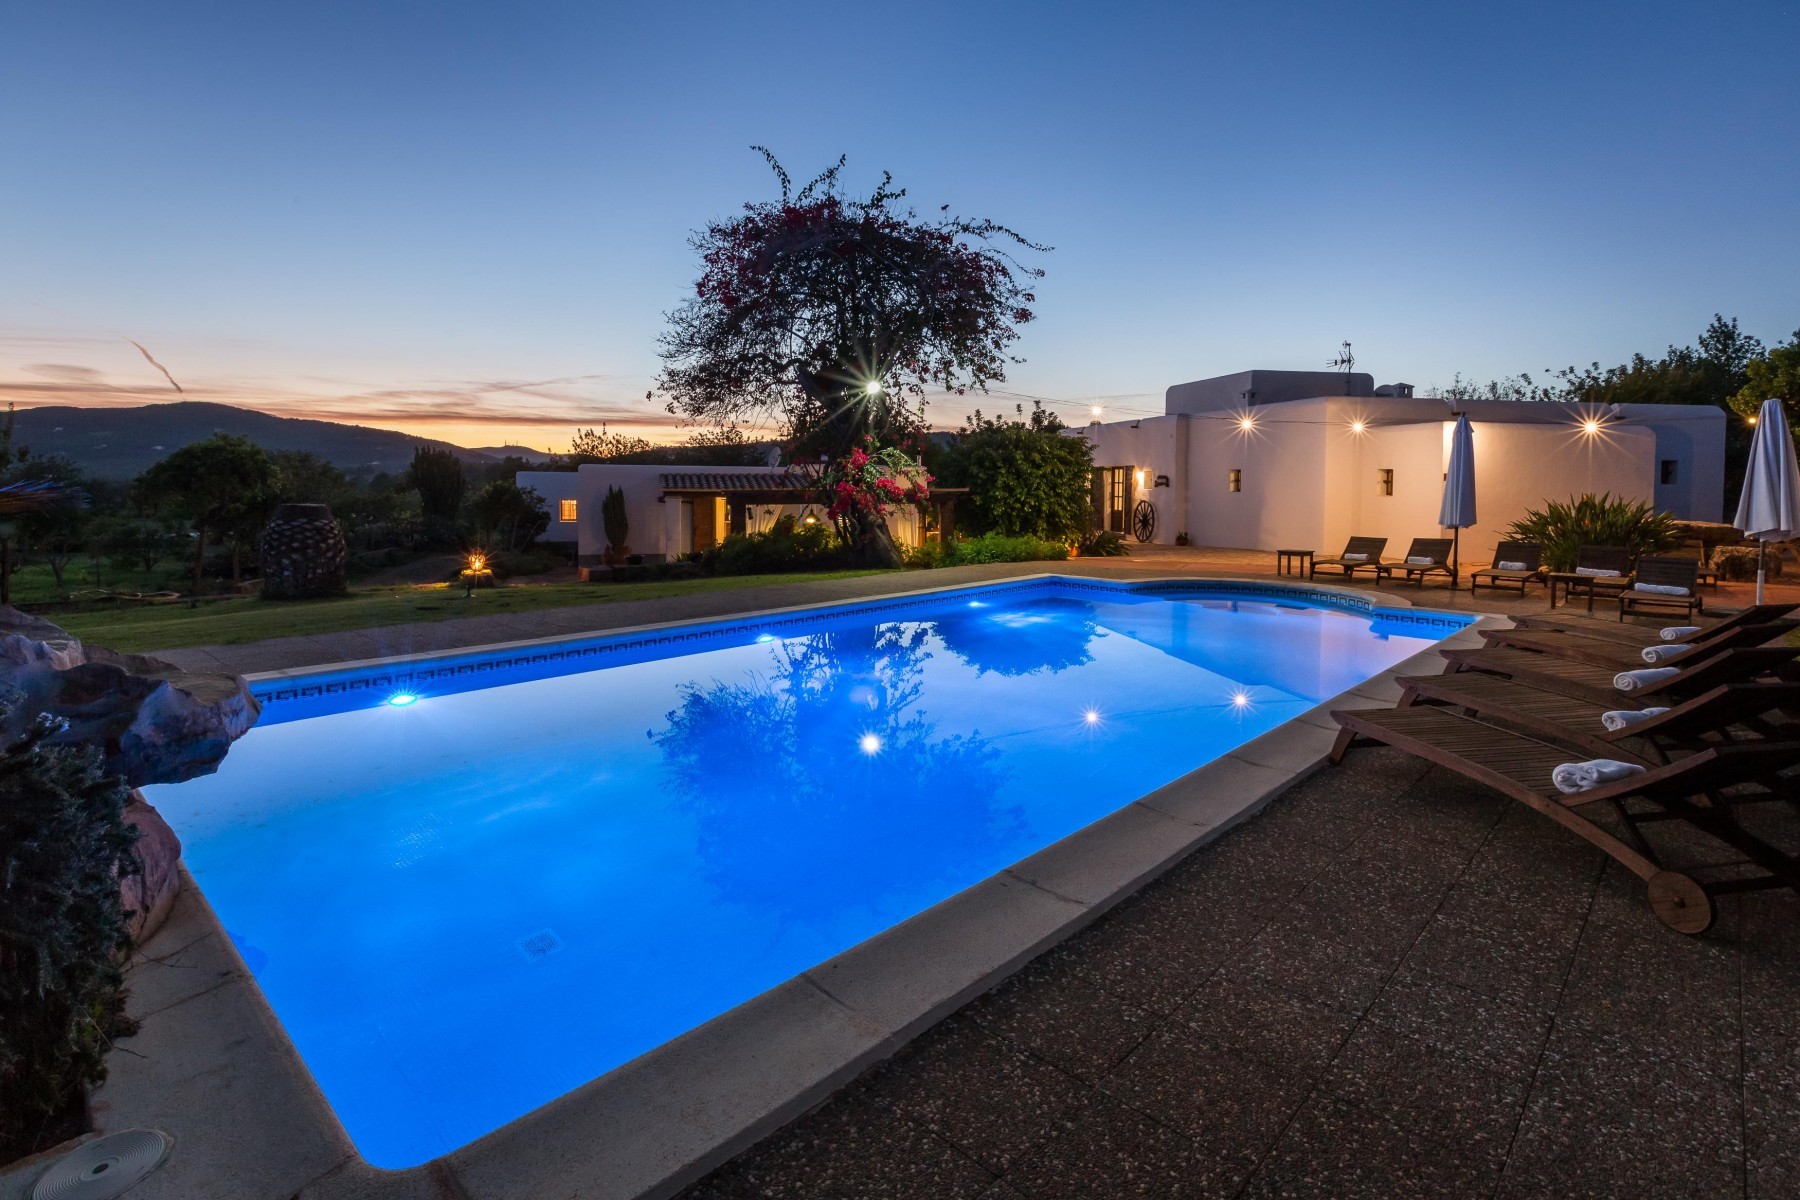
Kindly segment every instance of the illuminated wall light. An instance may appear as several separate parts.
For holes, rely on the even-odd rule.
[[[883,742],[880,736],[872,732],[863,734],[859,739],[858,744],[860,751],[866,755],[872,756],[880,753],[883,747]]]
[[[1246,415],[1238,419],[1238,424],[1240,429],[1247,432],[1255,430],[1255,420],[1252,416]]]
[[[1751,415],[1746,418],[1748,424],[1753,426],[1758,423],[1758,415]]]
[[[1583,432],[1589,435],[1593,435],[1599,433],[1602,427],[1601,422],[1592,418],[1582,421],[1582,426]]]
[[[1366,430],[1366,423],[1362,420],[1359,419],[1351,421],[1350,425],[1351,431],[1356,434],[1363,434]]]
[[[1138,490],[1143,490],[1145,485],[1146,473],[1142,468],[1135,471],[1135,483]]]

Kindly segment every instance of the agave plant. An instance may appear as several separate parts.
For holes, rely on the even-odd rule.
[[[1585,545],[1624,546],[1633,562],[1641,555],[1661,553],[1678,547],[1683,540],[1671,515],[1655,511],[1649,504],[1603,494],[1597,497],[1590,494],[1564,502],[1548,501],[1542,510],[1528,509],[1526,517],[1513,523],[1508,532],[1513,539],[1541,543],[1544,560],[1551,570],[1567,572],[1574,568],[1579,547]]]

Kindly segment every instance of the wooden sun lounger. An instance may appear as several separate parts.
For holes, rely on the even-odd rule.
[[[1761,739],[1782,740],[1800,738],[1800,683],[1754,682],[1721,685],[1670,706],[1668,711],[1615,731],[1604,728],[1601,715],[1610,710],[1650,706],[1624,702],[1605,703],[1550,692],[1519,680],[1472,671],[1446,675],[1397,677],[1403,691],[1398,708],[1422,703],[1443,705],[1548,741],[1565,743],[1592,756],[1656,763],[1669,761],[1669,751],[1694,751],[1721,742]]]
[[[1542,566],[1542,546],[1538,543],[1509,541],[1500,543],[1496,549],[1493,564],[1471,573],[1469,578],[1471,594],[1484,584],[1492,588],[1517,586],[1522,597],[1529,583],[1545,584]],[[1525,570],[1500,569],[1500,562],[1519,562],[1525,564]]]
[[[1564,695],[1618,706],[1634,703],[1639,707],[1662,703],[1662,696],[1687,697],[1725,683],[1748,681],[1766,674],[1779,674],[1784,678],[1800,678],[1794,666],[1800,647],[1760,647],[1719,650],[1680,668],[1676,675],[1627,693],[1612,686],[1617,670],[1512,647],[1468,649],[1440,648],[1452,671],[1479,671],[1515,678]]]
[[[1418,558],[1430,559],[1428,563],[1403,562],[1381,564],[1376,571],[1377,586],[1388,576],[1402,574],[1421,588],[1426,577],[1435,574],[1454,577],[1447,561],[1454,545],[1452,539],[1414,538],[1405,556],[1407,560]]]
[[[1586,617],[1545,614],[1514,616],[1515,628],[1526,628],[1536,631],[1561,631],[1641,647],[1661,640],[1654,628],[1642,626],[1621,626]],[[1796,604],[1764,604],[1749,606],[1739,612],[1715,621],[1692,622],[1701,626],[1701,632],[1683,640],[1693,641],[1704,640],[1740,625],[1763,624],[1786,618],[1800,606]]]
[[[1381,555],[1387,543],[1387,538],[1363,537],[1351,537],[1341,555],[1336,558],[1315,559],[1310,563],[1308,579],[1312,578],[1320,567],[1339,567],[1346,578],[1361,570],[1369,570],[1377,573],[1378,580],[1381,566]],[[1349,556],[1358,554],[1367,556],[1359,560],[1352,560]]]
[[[1647,556],[1639,559],[1634,573],[1632,587],[1619,595],[1619,620],[1622,624],[1628,613],[1634,615],[1645,610],[1670,616],[1679,613],[1682,621],[1691,620],[1695,613],[1704,611],[1698,580],[1699,564],[1691,559]],[[1640,587],[1652,585],[1679,588],[1681,595],[1642,591]]]
[[[1341,730],[1330,759],[1337,764],[1354,744],[1365,741],[1387,744],[1490,787],[1562,824],[1646,882],[1650,908],[1661,921],[1683,934],[1701,934],[1713,923],[1715,895],[1776,887],[1800,888],[1800,860],[1743,828],[1732,809],[1750,802],[1791,799],[1793,782],[1778,773],[1800,762],[1800,741],[1715,746],[1626,779],[1565,796],[1550,780],[1555,766],[1575,759],[1568,748],[1430,705],[1400,709],[1333,711]],[[1756,870],[1707,881],[1667,867],[1644,835],[1644,827],[1666,820],[1680,820],[1738,851],[1744,859],[1722,866]],[[1602,805],[1622,821],[1623,837],[1576,810]],[[1748,784],[1763,789],[1748,795],[1735,792]]]
[[[1631,568],[1629,552],[1624,546],[1580,546],[1578,550],[1575,569],[1572,575],[1560,575],[1565,581],[1565,597],[1571,601],[1577,596],[1584,596],[1588,599],[1587,610],[1591,613],[1595,601],[1599,596],[1615,597],[1628,588],[1631,582]],[[1617,572],[1612,576],[1582,575],[1583,570],[1601,570]]]
[[[1652,664],[1642,657],[1645,646],[1631,646],[1575,634],[1513,629],[1483,631],[1488,645],[1519,648],[1618,670],[1628,670],[1659,666],[1679,666],[1725,649],[1766,645],[1800,628],[1800,621],[1786,620],[1760,625],[1740,625],[1688,643],[1692,648]]]

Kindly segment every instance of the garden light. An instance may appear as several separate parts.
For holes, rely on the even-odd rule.
[[[871,396],[880,394],[883,390],[883,384],[878,380],[871,380],[865,386],[865,392]]]

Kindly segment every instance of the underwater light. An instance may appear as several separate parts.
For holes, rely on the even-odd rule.
[[[1247,707],[1251,702],[1251,697],[1247,692],[1239,691],[1232,694],[1232,704],[1236,707],[1240,708]]]
[[[1083,715],[1084,722],[1090,726],[1098,724],[1102,718],[1100,714],[1096,709],[1086,709]]]
[[[775,635],[765,632],[757,635],[755,641],[759,643],[767,643],[776,640]]]
[[[420,698],[417,694],[406,692],[399,692],[388,697],[386,703],[391,706],[400,707],[408,706],[414,703]]]
[[[872,756],[880,753],[883,747],[883,742],[880,736],[872,732],[862,734],[857,745],[863,754]]]

